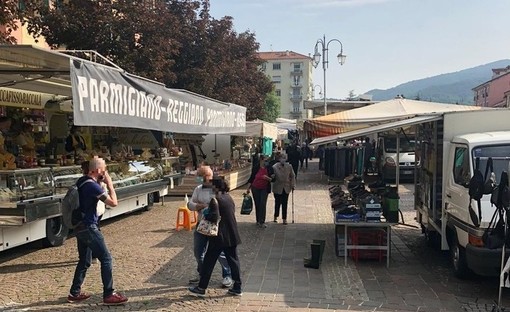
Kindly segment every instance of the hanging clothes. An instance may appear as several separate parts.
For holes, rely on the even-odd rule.
[[[266,156],[271,156],[273,151],[273,141],[272,139],[268,137],[264,137],[263,140],[262,149],[262,153]]]

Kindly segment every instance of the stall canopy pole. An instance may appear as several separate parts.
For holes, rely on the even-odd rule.
[[[400,128],[398,132],[397,130],[396,143],[396,168],[395,166],[396,170],[395,180],[397,191],[397,195],[399,192],[399,176],[400,170],[399,166],[400,160]]]

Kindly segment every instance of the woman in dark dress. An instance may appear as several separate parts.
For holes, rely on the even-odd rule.
[[[240,272],[240,266],[237,248],[241,241],[235,216],[235,204],[232,198],[228,192],[229,188],[223,177],[214,177],[212,181],[213,189],[217,195],[211,201],[209,205],[209,212],[205,218],[212,222],[216,222],[220,219],[218,235],[209,237],[209,244],[204,258],[198,286],[187,288],[192,293],[199,296],[205,296],[206,291],[216,262],[222,250],[230,267],[233,281],[233,287],[228,290],[228,294],[236,296],[242,295]]]
[[[247,189],[247,193],[251,192],[253,196],[253,200],[255,204],[256,216],[256,225],[262,228],[266,228],[265,219],[266,221],[266,211],[268,194],[271,193],[271,184],[273,172],[273,168],[269,166],[269,162],[265,155],[261,155],[258,162],[258,165],[253,164],[251,176],[248,181],[249,185]]]

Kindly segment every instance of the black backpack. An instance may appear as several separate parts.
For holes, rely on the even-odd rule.
[[[469,182],[469,195],[472,199],[479,200],[483,197],[484,193],[485,180],[484,179],[483,175],[479,169],[474,169],[474,173]]]
[[[87,179],[79,184],[80,185],[75,184],[70,187],[69,188],[61,203],[62,213],[62,217],[64,225],[69,229],[73,229],[80,224],[83,218],[83,213],[80,209],[79,204],[79,194],[78,189],[88,182],[94,182],[94,179]]]

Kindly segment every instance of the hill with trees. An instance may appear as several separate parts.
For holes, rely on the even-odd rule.
[[[388,100],[394,98],[398,95],[402,95],[406,98],[437,102],[469,104],[473,103],[473,88],[491,79],[493,68],[502,68],[510,65],[510,59],[505,59],[474,67],[450,73],[443,74],[427,78],[407,82],[386,90],[376,89],[364,92],[373,96],[373,100]]]

